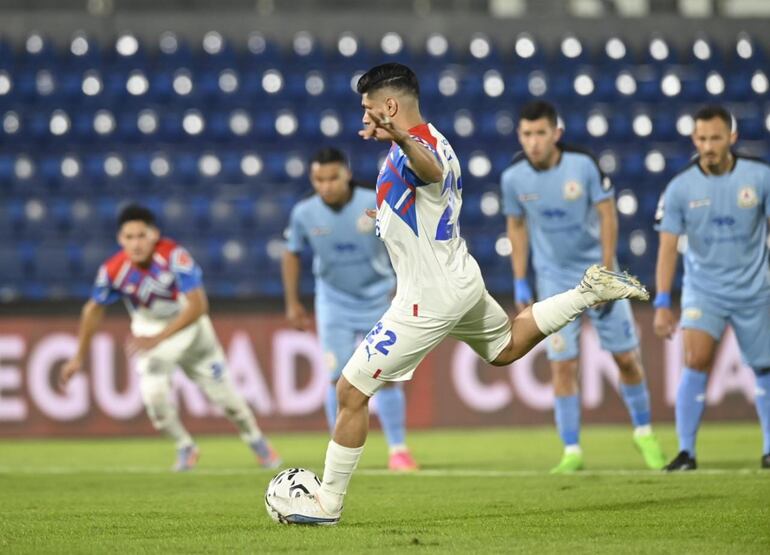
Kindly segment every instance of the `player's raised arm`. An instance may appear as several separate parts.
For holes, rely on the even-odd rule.
[[[599,231],[602,256],[602,264],[608,269],[613,270],[616,253],[618,233],[618,223],[617,214],[614,201],[611,197],[596,204],[595,207],[599,217],[600,225]]]
[[[81,370],[84,361],[90,348],[92,338],[99,326],[103,318],[106,309],[104,305],[98,303],[93,300],[89,300],[82,308],[81,313],[78,337],[78,349],[76,355],[64,364],[60,372],[59,379],[59,387],[64,388],[74,374]]]

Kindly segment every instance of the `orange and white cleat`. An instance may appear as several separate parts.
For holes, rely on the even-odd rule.
[[[274,469],[280,467],[283,460],[264,437],[251,443],[250,446],[252,450],[255,454],[258,462],[261,467],[267,469]]]
[[[183,447],[177,450],[177,461],[173,468],[173,472],[185,472],[193,469],[197,464],[200,457],[199,449],[194,445],[195,444]]]
[[[419,466],[413,458],[408,450],[394,452],[389,456],[388,469],[395,472],[411,472],[419,470]]]

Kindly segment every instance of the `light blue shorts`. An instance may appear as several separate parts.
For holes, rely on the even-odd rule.
[[[623,353],[636,349],[639,343],[630,302],[626,299],[613,302],[608,311],[606,305],[598,310],[590,309],[586,312],[599,336],[601,347],[605,350],[613,353]],[[546,341],[548,359],[552,361],[561,361],[575,359],[579,354],[579,344],[581,325],[580,317],[557,332],[548,337]],[[544,280],[538,280],[538,298],[542,299],[562,292],[570,288]]]
[[[756,371],[770,368],[770,304],[764,303],[754,307],[739,307],[728,308],[704,296],[685,288],[682,295],[682,312],[679,326],[684,329],[696,329],[706,332],[716,340],[720,340],[727,324],[732,325],[744,362]]]
[[[378,321],[390,305],[385,303],[381,308],[368,309],[364,313],[350,314],[316,303],[316,322],[319,339],[324,356],[325,365],[329,372],[331,381],[336,382],[340,377],[342,370],[362,339]]]

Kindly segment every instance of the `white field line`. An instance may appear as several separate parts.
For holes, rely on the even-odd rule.
[[[171,474],[170,467],[121,466],[89,466],[75,467],[65,466],[17,467],[0,465],[0,475],[63,475],[96,474],[113,475],[118,474],[139,475]],[[361,469],[356,471],[356,475],[369,476],[383,476],[405,478],[416,477],[505,478],[521,478],[543,476],[548,476],[548,472],[540,470],[485,470],[463,469],[426,469],[411,473],[397,473],[382,469]],[[623,469],[608,469],[606,470],[580,471],[570,476],[575,478],[586,477],[617,476],[640,477],[661,477],[670,475],[662,471]],[[272,471],[258,468],[197,468],[189,473],[196,475],[213,476],[242,476],[261,474]],[[717,468],[675,473],[679,475],[717,475],[721,476],[740,475],[770,475],[767,470],[745,468],[739,469],[720,469]]]

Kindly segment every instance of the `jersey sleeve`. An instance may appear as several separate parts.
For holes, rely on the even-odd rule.
[[[306,240],[306,236],[304,228],[302,224],[298,206],[295,206],[291,212],[290,217],[289,225],[286,231],[287,247],[288,250],[293,253],[299,253],[303,250]]]
[[[194,260],[188,251],[182,247],[177,247],[171,252],[170,263],[170,268],[176,279],[177,288],[182,294],[203,286],[202,271],[200,267]]]
[[[611,179],[605,174],[601,170],[593,159],[589,159],[587,174],[587,188],[592,204],[596,204],[610,198],[614,198],[614,188]]]
[[[512,171],[507,171],[502,174],[501,181],[501,187],[503,211],[506,216],[519,218],[525,216],[524,208],[517,195],[515,177]]]
[[[666,232],[678,235],[684,234],[685,230],[685,213],[677,189],[672,182],[670,183],[659,200],[655,215],[655,230],[661,232]]]
[[[401,163],[399,164],[401,176],[410,184],[418,187],[430,185],[431,184],[420,179],[410,166],[409,160],[403,150],[399,149],[399,153],[402,158]],[[411,137],[416,143],[429,151],[434,157],[439,166],[443,171],[443,164],[437,150],[426,140],[416,135],[411,135]]]
[[[99,269],[93,286],[90,298],[99,305],[109,305],[114,303],[121,298],[121,293],[113,287],[111,280],[108,273],[106,265],[102,265]]]

